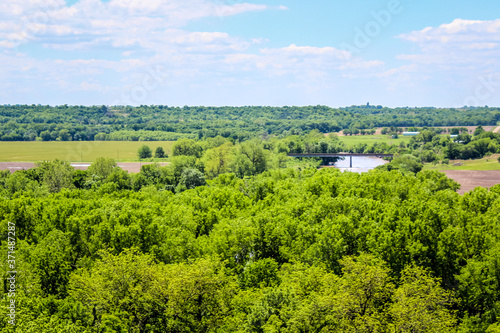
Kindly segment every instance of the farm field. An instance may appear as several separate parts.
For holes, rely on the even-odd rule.
[[[448,178],[452,179],[461,185],[460,189],[457,191],[459,194],[463,194],[472,190],[477,187],[489,188],[495,185],[500,184],[500,170],[485,170],[481,171],[469,170],[446,170],[442,172],[444,172]]]
[[[144,144],[149,146],[154,151],[159,146],[163,147],[166,153],[170,156],[173,141],[73,141],[59,142],[55,141],[49,142],[0,142],[0,162],[34,162],[44,160],[53,160],[57,159],[75,162],[91,162],[100,157],[104,157],[113,158],[118,161],[138,161],[137,150]]]
[[[424,170],[436,170],[444,172],[448,177],[459,183],[461,186],[457,193],[463,194],[470,191],[479,186],[489,188],[497,184],[500,184],[500,164],[497,160],[500,154],[495,154],[490,156],[474,160],[452,160],[449,165],[443,164],[439,164],[435,166],[431,164],[424,165]],[[453,166],[457,163],[461,163],[461,166]]]
[[[410,142],[411,137],[405,137],[401,136],[397,139],[393,139],[387,135],[357,135],[355,136],[343,136],[339,137],[342,142],[349,146],[354,146],[360,144],[367,143],[365,144],[371,145],[375,143],[386,143],[390,145],[396,144],[400,144],[401,140],[407,143]]]
[[[53,160],[58,159],[73,162],[91,162],[100,157],[106,157],[113,158],[118,161],[137,161],[137,151],[139,147],[145,144],[149,146],[153,151],[159,146],[163,147],[166,153],[170,156],[172,147],[174,141],[78,141],[60,142],[56,141],[46,142],[26,142],[0,142],[0,162],[35,162],[43,160]],[[365,136],[347,136],[339,138],[349,146],[354,146],[361,143],[365,143],[369,145],[377,142],[391,144],[398,144],[402,141],[409,142],[411,137],[404,137],[400,136],[399,139],[393,139],[386,135],[369,135]]]

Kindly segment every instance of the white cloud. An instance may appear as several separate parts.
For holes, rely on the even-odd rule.
[[[285,54],[289,56],[327,56],[332,57],[336,59],[345,59],[348,52],[339,50],[335,48],[331,47],[322,47],[298,46],[292,43],[290,46],[279,49],[263,49],[261,52],[265,54]]]
[[[103,90],[107,90],[107,87],[95,82],[90,82],[84,81],[80,84],[79,88],[85,91],[87,91],[102,92]]]
[[[225,17],[226,16],[230,16],[246,12],[255,11],[263,11],[269,8],[269,7],[265,5],[261,5],[245,3],[239,3],[241,4],[230,5],[226,5],[216,6],[215,8],[215,12],[217,16]]]
[[[461,63],[459,64],[467,63],[473,66],[480,66],[487,61],[494,60],[498,65],[498,54],[500,51],[500,20],[484,21],[457,19],[448,24],[444,24],[437,27],[428,27],[422,30],[400,35],[397,37],[418,44],[422,52],[415,55],[401,55],[400,59],[415,61],[419,61],[426,64],[435,63],[446,64]]]
[[[465,20],[461,19],[457,19],[448,24],[443,24],[438,27],[428,27],[420,31],[416,31],[406,34],[402,34],[398,37],[400,38],[424,45],[432,42],[437,43],[446,43],[461,44],[468,43],[472,41],[487,41],[492,39],[500,41],[500,19],[491,21]]]
[[[380,73],[379,77],[384,80],[386,86],[395,91],[419,91],[420,98],[434,100],[448,100],[448,106],[462,106],[469,95],[473,95],[481,77],[500,74],[500,20],[485,21],[457,19],[449,23],[434,27],[427,27],[421,30],[399,35],[398,38],[412,43],[418,47],[418,51],[410,54],[400,54],[395,57],[406,63],[402,66]],[[496,103],[491,100],[480,100],[485,104]]]
[[[368,61],[353,56],[347,52],[330,47],[315,47],[292,45],[281,48],[262,48],[258,54],[248,54],[244,53],[227,55],[224,60],[228,70],[240,71],[243,75],[242,80],[249,80],[257,75],[268,80],[285,80],[288,88],[296,88],[301,87],[305,91],[318,90],[312,87],[320,87],[326,89],[333,87],[346,78],[353,79],[376,77],[377,73],[384,70],[384,63],[379,61]]]
[[[290,46],[276,49],[262,49],[261,52],[264,57],[260,64],[261,67],[273,66],[277,68],[287,68],[285,67],[296,68],[300,67],[309,68],[316,68],[319,70],[327,71],[332,69],[339,70],[343,70],[348,69],[353,70],[364,69],[381,66],[383,63],[379,61],[366,61],[358,57],[354,57],[349,52],[330,47],[321,47],[299,46],[292,44]]]
[[[16,4],[6,3],[0,0],[0,15],[3,19],[0,24],[0,46],[9,47],[15,46],[31,41],[39,41],[53,48],[50,44],[60,43],[59,37],[65,37],[64,44],[74,43],[79,44],[75,47],[62,47],[68,49],[80,49],[86,45],[90,46],[98,44],[88,40],[83,45],[80,40],[83,35],[88,39],[107,36],[111,46],[130,46],[138,43],[124,43],[124,38],[147,40],[151,34],[159,33],[166,29],[179,28],[191,21],[206,17],[229,16],[247,12],[268,10],[268,6],[248,3],[226,4],[215,4],[207,0],[113,0],[107,3],[100,0],[81,0],[72,6],[67,6],[63,0],[18,0]]]
[[[146,2],[139,0],[113,0],[107,3],[100,0],[81,0],[71,6],[61,5],[55,0],[50,0],[51,6],[40,9],[45,4],[40,1],[19,0],[18,7],[12,5],[1,7],[13,15],[0,23],[0,52],[5,68],[0,70],[1,76],[17,84],[6,86],[8,93],[0,96],[15,96],[28,95],[37,97],[38,91],[57,91],[59,95],[83,93],[99,95],[105,102],[112,103],[122,93],[140,86],[153,67],[159,66],[168,72],[168,79],[158,91],[167,92],[182,87],[199,89],[226,86],[232,89],[238,85],[260,87],[277,85],[284,89],[303,89],[305,93],[331,89],[338,86],[344,79],[354,80],[373,77],[386,70],[383,62],[366,60],[334,47],[316,47],[292,44],[281,48],[266,47],[268,40],[256,36],[247,39],[231,35],[222,31],[189,31],[183,28],[186,23],[205,17],[236,15],[240,13],[268,10],[288,10],[283,6],[269,6],[249,3],[213,2],[206,0],[153,0]],[[31,44],[44,48],[48,55],[40,56],[30,49]],[[20,53],[15,47],[27,43],[24,53]],[[38,9],[39,19],[33,19]],[[22,82],[34,82],[24,87]],[[88,103],[103,103],[89,100]]]
[[[396,58],[410,63],[411,67],[404,66],[403,68],[416,68],[413,79],[420,77],[433,77],[437,75],[454,77],[458,80],[475,78],[483,73],[500,72],[500,29],[500,20],[485,21],[456,19],[452,22],[435,27],[427,27],[421,30],[399,35],[398,38],[417,44],[421,52],[410,54],[399,54]]]

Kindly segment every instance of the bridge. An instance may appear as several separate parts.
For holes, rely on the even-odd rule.
[[[293,153],[287,155],[293,157],[316,157],[320,158],[329,157],[350,157],[350,168],[352,168],[352,157],[380,157],[378,158],[388,157],[392,158],[394,154],[387,154],[365,153],[349,153],[341,152],[339,153],[314,153],[296,154]]]

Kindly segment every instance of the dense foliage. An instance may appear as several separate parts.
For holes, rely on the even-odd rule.
[[[422,161],[427,163],[434,162],[440,159],[446,159],[451,160],[460,159],[464,160],[481,158],[485,156],[500,152],[500,133],[485,132],[480,125],[475,131],[473,135],[466,133],[461,133],[456,137],[451,139],[446,135],[439,135],[432,130],[422,130],[419,135],[413,139],[408,146],[412,153]]]
[[[444,130],[440,128],[415,128],[411,129],[419,132],[418,136],[413,136],[408,144],[402,141],[397,145],[390,145],[383,143],[379,144],[377,143],[370,145],[366,143],[360,143],[353,146],[339,145],[340,151],[359,153],[387,153],[403,155],[410,154],[417,158],[419,163],[436,163],[440,160],[444,162],[459,159],[464,160],[481,158],[490,154],[500,153],[500,133],[487,132],[479,125],[471,136],[466,128],[459,135],[458,128],[452,128],[451,133],[457,131],[455,135],[443,134]],[[400,129],[394,128],[387,133],[395,133],[395,137]]]
[[[458,185],[438,172],[407,173],[375,170],[364,174],[344,173],[331,169],[269,167],[269,156],[252,140],[246,146],[232,147],[226,143],[208,150],[197,159],[199,149],[190,142],[184,142],[171,167],[145,166],[139,174],[130,176],[109,159],[98,159],[87,172],[71,170],[65,162],[44,162],[36,169],[0,175],[0,220],[2,252],[7,252],[6,237],[10,221],[16,228],[17,293],[16,298],[16,332],[408,332],[496,332],[500,301],[500,186],[494,187],[489,191],[480,187],[462,197],[455,192]],[[232,148],[252,162],[239,162],[248,168],[241,174],[200,171],[198,161],[204,161],[205,166]],[[13,332],[7,316],[1,316],[1,332]],[[2,313],[7,313],[6,290],[2,290]],[[5,287],[8,268],[4,260],[1,265]]]
[[[158,106],[125,107],[27,106],[0,106],[0,140],[174,140],[169,166],[143,165],[140,174],[127,174],[110,158],[99,158],[85,171],[75,170],[65,161],[39,162],[36,169],[0,173],[0,242],[3,259],[14,249],[7,237],[15,228],[16,326],[9,325],[9,316],[0,316],[0,332],[376,332],[500,332],[500,184],[488,190],[478,188],[460,197],[456,192],[458,185],[438,172],[422,172],[422,163],[474,158],[500,152],[500,134],[485,132],[480,126],[470,133],[466,128],[451,129],[452,138],[443,129],[426,126],[495,125],[500,119],[499,109],[460,109],[357,107],[334,109],[320,106],[312,107],[173,108]],[[394,161],[363,175],[315,167],[333,160],[296,159],[286,156],[290,153],[335,153],[340,152],[395,154]],[[383,143],[348,145],[335,135],[323,133],[344,129],[346,135],[373,134],[373,127],[384,127],[384,134],[398,136],[405,129],[421,133],[409,141],[394,145]],[[5,259],[0,264],[4,285],[0,294],[2,314],[10,313],[11,268]],[[167,158],[165,150],[143,146],[138,152],[139,158]]]
[[[407,127],[458,126],[495,125],[500,119],[500,110],[496,108],[474,108],[452,109],[420,108],[398,108],[392,109],[380,106],[355,106],[336,109],[324,106],[290,107],[182,107],[154,106],[126,107],[111,107],[58,106],[54,107],[38,105],[0,105],[0,141],[29,141],[40,140],[47,141],[112,140],[116,141],[159,140],[176,140],[180,138],[193,138],[214,137],[219,135],[241,141],[261,135],[271,134],[282,135],[307,133],[315,129],[323,133],[335,132],[344,129],[354,133],[367,129],[386,126]]]

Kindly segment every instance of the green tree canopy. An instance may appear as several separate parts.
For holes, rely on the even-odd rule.
[[[146,145],[144,145],[139,148],[138,153],[139,159],[144,159],[151,158],[152,156],[152,151],[150,147]]]
[[[155,151],[155,158],[162,158],[166,157],[166,155],[164,149],[161,147],[157,147]]]

